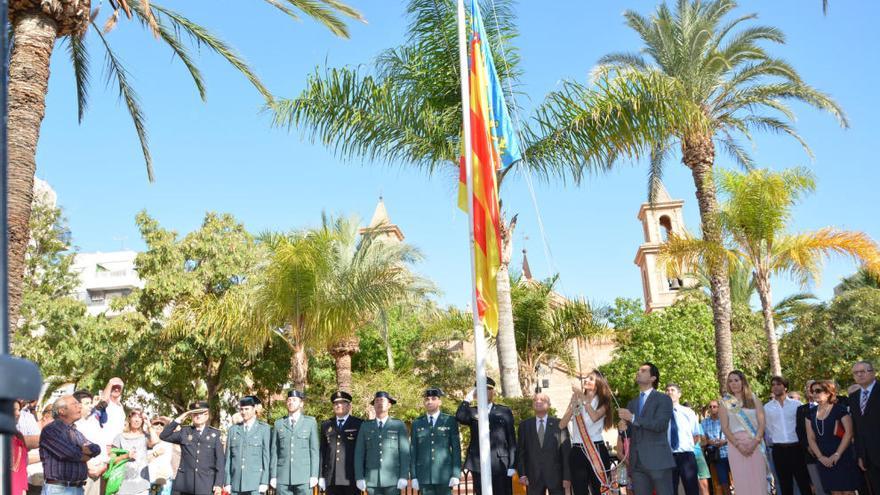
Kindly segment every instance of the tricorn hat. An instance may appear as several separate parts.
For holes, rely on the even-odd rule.
[[[373,404],[377,398],[381,398],[382,397],[387,398],[391,405],[396,404],[397,401],[387,392],[383,391],[377,391],[374,396],[374,398],[371,402],[371,404]]]

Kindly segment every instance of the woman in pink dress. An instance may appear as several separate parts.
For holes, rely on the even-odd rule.
[[[764,495],[768,494],[767,465],[763,441],[765,425],[765,417],[762,404],[753,394],[742,371],[734,370],[728,376],[726,385],[727,392],[721,400],[722,406],[719,411],[720,426],[729,441],[728,457],[737,495]]]
[[[12,471],[11,483],[12,495],[22,495],[26,492],[28,487],[27,478],[28,450],[23,436],[20,432],[16,431],[12,438],[12,458],[11,473]],[[14,401],[14,417],[17,424],[20,416],[20,405],[18,401]]]

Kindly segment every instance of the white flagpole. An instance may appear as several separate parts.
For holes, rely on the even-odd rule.
[[[473,199],[474,188],[470,116],[469,73],[467,53],[468,46],[465,22],[465,11],[464,0],[458,0],[458,27],[462,104],[464,151],[466,173],[469,235],[468,247],[470,256],[472,290],[472,309],[474,324],[474,334],[476,367],[477,399],[481,485],[482,495],[492,495],[492,472],[491,472],[487,390],[486,383],[486,345],[483,325],[479,317],[475,283],[476,279]]]

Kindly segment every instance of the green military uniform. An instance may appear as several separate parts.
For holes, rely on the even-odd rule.
[[[399,495],[399,483],[405,483],[409,479],[410,457],[410,445],[406,425],[400,420],[389,416],[381,420],[377,419],[364,421],[361,426],[355,443],[354,462],[355,478],[358,482],[365,481],[367,491],[369,495]],[[379,391],[374,399],[382,397],[387,398],[391,404],[397,403],[388,393]]]
[[[257,492],[261,485],[268,485],[270,470],[271,427],[266,423],[255,419],[250,426],[244,425],[233,425],[227,432],[226,463],[226,484],[231,486],[232,494]]]
[[[416,419],[412,424],[411,446],[412,450],[411,474],[413,478],[418,480],[419,489],[423,495],[447,495],[451,494],[450,482],[453,478],[458,479],[461,472],[461,453],[459,427],[456,418],[438,411],[436,418],[424,415]]]
[[[276,479],[276,487],[278,495],[311,495],[311,483],[317,483],[319,468],[319,441],[316,421],[314,417],[304,415],[300,415],[293,425],[292,419],[288,417],[277,420],[272,433],[271,445],[270,478]]]

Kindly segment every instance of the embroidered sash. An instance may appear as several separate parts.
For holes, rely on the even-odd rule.
[[[588,433],[583,414],[586,413],[584,405],[579,405],[575,417],[575,422],[582,441],[581,447],[591,467],[599,480],[601,493],[607,493],[611,491],[612,485],[608,480],[608,474],[605,470],[601,457],[596,447]]]

